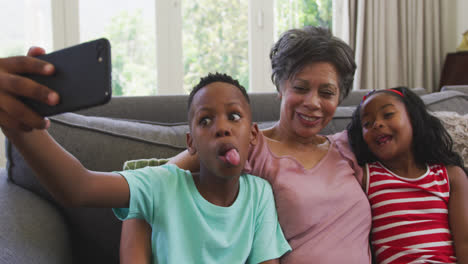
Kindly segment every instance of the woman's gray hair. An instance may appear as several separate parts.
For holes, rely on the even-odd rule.
[[[308,26],[301,29],[291,29],[283,33],[280,38],[271,49],[270,56],[272,71],[271,79],[279,92],[281,82],[292,78],[307,65],[318,62],[327,62],[333,64],[339,75],[340,102],[347,96],[352,87],[356,65],[354,59],[354,52],[344,41],[332,35],[327,28]]]

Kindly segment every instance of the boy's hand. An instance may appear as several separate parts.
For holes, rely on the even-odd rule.
[[[46,129],[49,125],[49,121],[36,113],[23,104],[18,98],[18,96],[24,96],[51,105],[56,105],[59,101],[58,94],[46,87],[25,77],[18,75],[28,73],[33,74],[50,75],[54,73],[54,69],[53,65],[44,61],[32,57],[46,53],[42,48],[32,47],[28,52],[28,56],[20,56],[4,58],[0,58],[0,125],[2,129],[28,131],[35,129]]]

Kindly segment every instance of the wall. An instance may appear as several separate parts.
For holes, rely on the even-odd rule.
[[[468,10],[468,1],[464,0],[459,0],[455,1],[441,1],[442,15],[442,35],[443,41],[442,46],[443,54],[454,52],[461,42],[463,33],[468,31],[468,16],[465,11]]]
[[[468,1],[464,0],[457,0],[457,22],[456,26],[457,32],[457,47],[461,42],[462,38],[462,34],[467,31],[468,31],[468,12],[467,14],[468,6]]]

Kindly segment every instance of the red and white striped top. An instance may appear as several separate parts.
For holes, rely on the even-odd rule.
[[[451,233],[449,228],[448,207],[450,188],[446,168],[442,164],[429,165],[425,174],[417,178],[411,179],[401,177],[393,173],[378,162],[366,164],[367,176],[366,190],[372,209],[372,244],[378,263],[384,264],[391,263],[456,263]]]

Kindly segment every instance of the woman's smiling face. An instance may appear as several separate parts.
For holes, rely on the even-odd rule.
[[[294,76],[290,79],[284,81],[280,88],[281,103],[280,126],[288,131],[288,134],[303,138],[308,138],[316,136],[331,120],[339,103],[339,77],[335,68],[331,63],[325,62],[317,62],[306,66]]]

